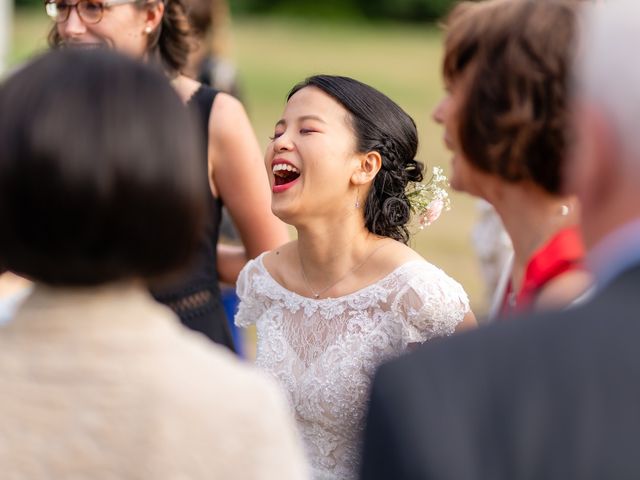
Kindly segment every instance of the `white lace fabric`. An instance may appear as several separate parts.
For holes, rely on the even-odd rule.
[[[274,280],[266,269],[260,256],[245,266],[236,285],[241,302],[234,322],[241,327],[256,324],[258,339],[256,363],[279,380],[287,393],[316,479],[357,479],[361,435],[363,431],[370,384],[376,367],[385,361],[404,352],[409,344],[451,334],[469,310],[468,298],[461,286],[438,268],[425,261],[411,261],[399,267],[380,280],[354,293],[337,298],[315,299],[304,297],[288,290]]]

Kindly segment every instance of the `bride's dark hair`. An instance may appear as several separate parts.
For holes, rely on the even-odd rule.
[[[382,165],[373,182],[364,205],[365,224],[368,230],[375,234],[392,238],[406,244],[410,236],[406,226],[410,218],[411,208],[405,190],[409,182],[418,182],[422,180],[423,164],[415,159],[418,145],[417,131],[414,120],[388,97],[372,87],[349,77],[325,75],[317,75],[308,78],[294,87],[288,94],[287,100],[300,90],[309,86],[318,88],[339,102],[349,113],[357,140],[357,151],[362,153],[376,151],[382,156]]]

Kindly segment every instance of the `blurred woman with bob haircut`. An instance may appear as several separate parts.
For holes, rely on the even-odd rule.
[[[578,0],[490,0],[481,2],[464,2],[456,6],[447,21],[443,70],[447,93],[434,112],[434,119],[445,127],[444,142],[453,153],[450,181],[453,188],[481,198],[493,205],[501,219],[514,247],[513,262],[499,287],[491,316],[508,316],[514,313],[543,308],[564,307],[583,294],[590,284],[590,277],[582,267],[584,249],[578,227],[579,209],[576,200],[562,193],[563,161],[568,153],[567,121],[569,72]]]
[[[0,225],[0,257],[5,268],[34,280],[35,286],[9,323],[0,328],[0,407],[4,416],[0,429],[0,461],[4,478],[136,478],[173,479],[236,478],[241,464],[243,478],[305,478],[302,456],[283,399],[271,382],[237,362],[232,354],[183,327],[170,309],[153,301],[145,283],[185,265],[194,251],[204,223],[207,193],[200,180],[197,129],[176,93],[162,75],[139,63],[107,51],[91,52],[69,50],[46,53],[0,85]]]

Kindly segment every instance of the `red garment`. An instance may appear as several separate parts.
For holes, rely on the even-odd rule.
[[[500,316],[504,317],[514,313],[520,313],[530,310],[533,303],[544,286],[556,277],[569,271],[582,269],[585,250],[580,233],[577,227],[571,227],[560,231],[547,243],[535,252],[528,263],[521,288],[513,301],[512,286],[510,281],[506,289],[501,310]]]

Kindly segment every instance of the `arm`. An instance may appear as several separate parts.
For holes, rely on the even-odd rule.
[[[477,322],[475,316],[470,309],[465,315],[460,323],[455,327],[455,333],[457,333],[475,328],[477,326]]]
[[[271,196],[268,179],[257,140],[245,111],[241,103],[229,95],[221,93],[216,96],[212,109],[209,131],[209,177],[213,192],[220,196],[227,208],[240,235],[243,247],[218,246],[218,269],[220,280],[229,283],[235,283],[238,273],[247,260],[287,242],[289,238],[287,226],[273,215],[270,208]]]
[[[592,286],[593,280],[592,276],[587,272],[583,270],[570,270],[547,283],[537,296],[534,306],[535,310],[561,309],[568,306],[582,295]]]
[[[470,308],[467,295],[461,285],[441,270],[426,264],[410,275],[406,280],[406,286],[401,297],[396,300],[398,308],[404,313],[406,320],[406,328],[405,337],[409,344],[422,343],[433,338],[444,337],[463,330],[475,327],[476,323],[475,317]]]
[[[475,329],[478,326],[476,318],[473,312],[470,309],[464,316],[460,322],[456,325],[453,333],[459,333]],[[414,350],[420,347],[423,342],[416,342],[408,344],[409,350]]]

